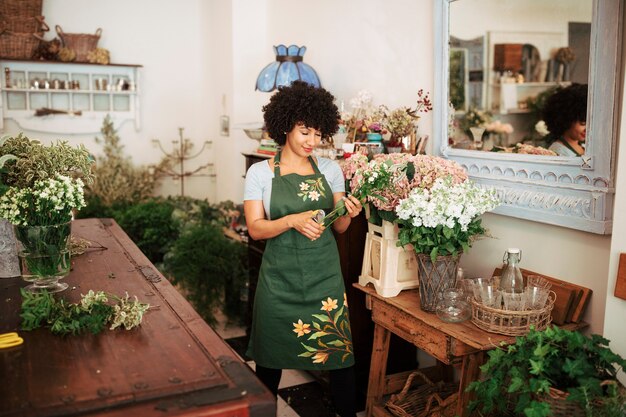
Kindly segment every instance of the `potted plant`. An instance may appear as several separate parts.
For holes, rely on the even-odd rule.
[[[470,410],[500,416],[512,411],[517,415],[533,417],[562,416],[574,417],[587,416],[617,417],[625,415],[623,388],[617,383],[616,375],[626,364],[625,360],[610,350],[608,340],[598,335],[587,337],[578,332],[565,330],[554,326],[541,331],[531,330],[526,336],[516,338],[516,343],[489,351],[489,360],[481,367],[482,377],[480,381],[472,382],[467,389],[476,393],[476,399],[470,403]]]
[[[486,230],[482,227],[480,215],[495,208],[499,203],[495,190],[480,188],[468,180],[461,182],[451,176],[435,179],[431,188],[413,188],[405,199],[400,200],[395,210],[399,220],[398,245],[405,246],[411,244],[416,254],[420,284],[420,307],[425,311],[434,312],[437,302],[444,290],[454,285],[460,254],[469,249],[473,241],[479,236],[485,234]],[[428,170],[415,170],[428,179],[429,175]]]

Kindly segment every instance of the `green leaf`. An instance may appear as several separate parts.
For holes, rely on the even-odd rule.
[[[320,330],[320,324],[316,322],[313,322],[313,327],[316,329]]]
[[[339,319],[343,313],[344,308],[343,306],[335,313],[334,317],[334,321],[336,324],[339,320]]]
[[[313,347],[310,347],[306,345],[303,343],[300,344],[308,351],[311,352],[317,352],[317,349]]]
[[[326,343],[329,345],[336,346],[338,347],[343,346],[345,346],[345,345],[342,341],[338,340],[334,340]]]
[[[314,353],[312,352],[305,352],[298,355],[300,357],[310,357],[314,355]]]
[[[323,331],[313,333],[311,336],[309,336],[308,340],[314,340],[318,338],[329,334]]]
[[[317,319],[322,322],[331,322],[331,320],[327,315],[317,314],[312,314],[312,318],[313,317]]]

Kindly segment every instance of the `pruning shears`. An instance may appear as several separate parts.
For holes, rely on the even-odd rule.
[[[24,340],[15,332],[0,334],[0,349],[8,348],[18,346],[22,344]]]

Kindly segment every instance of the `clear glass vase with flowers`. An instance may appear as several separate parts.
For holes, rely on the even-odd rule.
[[[7,163],[0,175],[2,183],[5,187],[0,198],[0,217],[7,219],[13,225],[16,237],[21,246],[19,254],[21,274],[26,281],[34,283],[26,289],[33,291],[45,290],[52,292],[64,290],[67,286],[57,281],[69,273],[69,253],[67,248],[71,229],[72,212],[85,206],[83,191],[83,177],[89,184],[94,179],[91,170],[93,159],[83,146],[73,147],[62,141],[46,146],[35,140],[29,139],[21,134],[14,137],[10,137],[0,145],[0,153],[13,155],[17,158]]]
[[[57,282],[69,273],[70,259],[68,244],[71,231],[72,212],[85,206],[82,180],[60,175],[53,178],[37,180],[32,188],[23,188],[11,187],[0,199],[0,215],[14,225],[15,234],[22,247],[19,254],[23,279],[33,283],[26,290],[39,291],[44,289],[50,292],[56,292],[67,288],[67,284]]]

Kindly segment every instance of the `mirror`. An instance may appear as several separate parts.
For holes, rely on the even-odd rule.
[[[435,69],[434,120],[436,154],[455,160],[465,167],[475,182],[496,188],[503,202],[497,213],[603,234],[611,234],[612,220],[615,136],[618,112],[621,30],[624,1],[577,0],[438,0],[436,4]],[[486,152],[499,144],[504,149],[521,141],[535,147],[544,143],[532,123],[537,116],[526,105],[551,88],[584,81],[588,84],[585,147],[580,156],[543,155],[508,152]],[[488,112],[501,126],[510,123],[513,131],[499,137],[481,132],[486,126],[475,121]],[[557,60],[553,53],[561,48],[569,48],[580,61],[574,65],[570,55]],[[459,121],[472,118],[474,122],[461,126]],[[584,46],[586,36],[589,40],[589,47]],[[521,63],[519,56],[526,57]]]
[[[450,145],[455,148],[489,151],[539,153],[559,155],[575,155],[584,153],[584,143],[574,139],[584,139],[584,125],[579,136],[571,139],[572,144],[558,135],[547,134],[543,111],[547,98],[557,90],[575,83],[587,85],[593,0],[510,1],[488,0],[464,0],[451,3],[449,14],[449,100],[454,108],[455,115],[453,128],[450,133]],[[571,87],[573,94],[561,93],[567,101],[577,100],[576,113],[582,113],[580,121],[585,121],[586,99],[585,87]],[[547,122],[551,127],[560,124],[563,117],[574,117],[573,112],[552,111]],[[479,11],[480,19],[465,18]],[[471,127],[484,127],[485,131],[475,131]],[[577,131],[570,131],[566,137],[576,136]],[[559,141],[546,151],[555,140]]]

